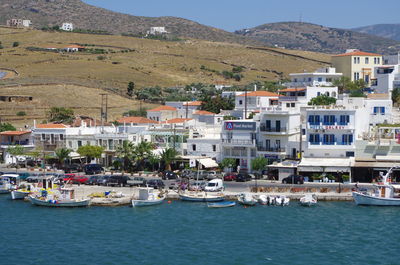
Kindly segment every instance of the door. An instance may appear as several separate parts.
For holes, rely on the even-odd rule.
[[[296,148],[292,148],[292,158],[296,158],[297,152]]]
[[[266,151],[270,150],[270,148],[271,144],[269,139],[267,139],[266,142]]]
[[[270,131],[271,125],[271,120],[266,120],[266,131]]]
[[[276,122],[276,132],[280,132],[281,130],[281,122],[282,121],[278,120]]]

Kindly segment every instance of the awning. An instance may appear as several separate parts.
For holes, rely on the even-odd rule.
[[[376,161],[396,161],[400,162],[400,156],[376,156]]]
[[[72,152],[69,154],[70,158],[74,159],[83,158],[83,156],[80,156],[80,154],[76,152]]]
[[[303,158],[300,163],[298,167],[298,171],[301,172],[336,172],[340,171],[345,172],[350,172],[351,166],[352,166],[352,162],[350,158]]]
[[[388,169],[395,166],[400,166],[400,162],[395,163],[391,162],[378,162],[356,161],[353,166],[357,168],[372,168],[378,170],[383,170]]]
[[[209,158],[203,158],[198,160],[200,163],[201,164],[206,168],[214,168],[219,166],[213,159]]]

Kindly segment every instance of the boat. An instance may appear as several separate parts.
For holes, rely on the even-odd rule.
[[[11,191],[16,189],[19,183],[20,179],[18,174],[5,174],[1,176],[0,177],[0,194],[6,194],[11,192]]]
[[[257,201],[251,194],[245,193],[243,193],[238,196],[238,202],[244,205],[248,206],[252,206],[256,205]]]
[[[377,184],[373,186],[374,188],[372,192],[362,191],[355,191],[351,193],[356,204],[357,205],[383,206],[400,206],[400,197],[395,197],[394,192],[395,194],[395,189],[400,189],[400,185],[394,185],[390,183],[390,175],[394,169],[398,169],[400,167],[391,167],[385,175],[382,175],[382,182]]]
[[[24,199],[26,197],[31,193],[31,191],[26,189],[17,189],[19,190],[15,190],[11,191],[11,198],[14,200]]]
[[[86,207],[90,205],[91,200],[90,198],[84,199],[74,199],[74,190],[67,188],[62,188],[59,190],[54,190],[50,192],[46,190],[42,190],[41,194],[32,194],[28,196],[29,199],[33,205],[51,207]]]
[[[270,197],[266,195],[260,195],[258,199],[258,202],[262,205],[270,205],[271,201],[270,203]]]
[[[232,201],[220,201],[222,202],[217,202],[209,203],[206,205],[210,208],[223,208],[232,207],[236,205],[236,202]]]
[[[164,193],[160,193],[156,195],[153,188],[140,188],[139,191],[139,197],[136,201],[134,198],[131,202],[133,207],[138,207],[155,205],[160,204],[163,202],[166,197]]]
[[[280,196],[282,197],[282,201],[281,205],[284,206],[288,206],[290,201],[290,198],[289,198],[285,196]]]
[[[300,198],[300,204],[303,206],[313,206],[317,204],[317,199],[315,195],[313,194],[306,194],[306,195]]]
[[[216,202],[223,201],[224,199],[224,195],[221,193],[217,193],[197,192],[186,192],[184,193],[180,193],[179,195],[180,199],[184,201],[201,202]]]

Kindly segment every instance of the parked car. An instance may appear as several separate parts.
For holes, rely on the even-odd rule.
[[[149,179],[151,180],[146,180],[146,184],[149,188],[150,187],[157,189],[160,188],[164,188],[165,186],[164,182],[162,180],[158,179]]]
[[[185,170],[182,171],[180,175],[183,178],[194,179],[196,175],[197,172],[195,171],[185,169]]]
[[[206,187],[206,182],[204,181],[195,181],[192,183],[190,183],[189,188],[190,191],[200,191],[204,190],[205,185]]]
[[[130,186],[144,186],[145,184],[145,178],[141,177],[132,177],[127,180],[127,185]]]
[[[226,175],[225,173],[224,180],[225,181],[235,181],[237,176],[235,173],[227,173]]]
[[[285,184],[304,184],[304,177],[300,175],[291,175],[287,177],[283,179],[282,178],[282,183]]]
[[[223,181],[220,179],[214,179],[210,181],[209,181],[205,187],[204,188],[205,191],[210,192],[215,192],[224,190]]]
[[[65,176],[63,180],[65,183],[80,184],[85,184],[87,180],[88,182],[88,177],[80,175],[76,175],[76,174],[71,173],[69,174],[65,174]]]
[[[236,178],[236,182],[246,182],[251,180],[251,176],[249,174],[245,173],[241,173],[237,175]]]
[[[112,175],[108,177],[106,182],[106,186],[119,186],[124,187],[122,186],[127,186],[127,182],[129,178],[128,176],[124,175]]]
[[[62,167],[62,169],[63,169],[65,173],[73,173],[82,172],[82,166],[79,164],[67,164]]]
[[[102,186],[106,186],[107,184],[108,178],[112,177],[110,176],[112,175],[101,175],[103,176],[98,176],[97,183],[97,185]]]
[[[171,179],[177,179],[178,177],[178,176],[175,172],[169,171],[164,171],[162,175],[162,179],[164,180]]]
[[[86,175],[90,175],[99,174],[104,172],[102,165],[98,164],[86,164],[88,165],[84,165],[83,170],[84,171]]]
[[[90,176],[88,180],[87,180],[85,184],[88,185],[98,185],[98,181],[101,177],[102,179],[102,176]]]
[[[215,179],[220,177],[218,173],[215,171],[209,171],[205,172],[207,173],[207,179],[210,180]]]

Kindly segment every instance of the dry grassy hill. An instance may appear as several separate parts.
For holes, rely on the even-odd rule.
[[[134,108],[138,106],[136,101],[122,97],[125,93],[128,82],[133,81],[138,88],[158,85],[162,87],[175,86],[182,86],[195,82],[201,82],[211,84],[221,81],[233,84],[246,84],[255,80],[265,81],[285,78],[292,72],[312,71],[319,67],[326,65],[331,59],[328,55],[317,53],[264,48],[255,49],[237,44],[218,43],[191,39],[185,41],[173,42],[143,39],[130,37],[84,34],[61,32],[47,32],[35,30],[0,28],[0,40],[5,48],[0,50],[0,68],[9,68],[14,69],[20,74],[0,81],[0,95],[14,93],[28,94],[39,100],[46,106],[58,106],[63,105],[73,107],[81,114],[89,114],[91,107],[87,102],[95,102],[93,107],[100,107],[99,94],[105,90],[116,92],[116,102],[122,101],[120,114],[125,110]],[[107,54],[93,54],[89,52],[63,53],[42,50],[33,52],[29,47],[44,48],[60,48],[74,43],[85,44],[89,48],[106,49]],[[231,71],[233,66],[244,66],[244,78],[239,82],[225,79],[220,75],[209,70],[216,70],[221,72],[225,70]],[[33,87],[9,88],[33,84],[39,84]],[[67,84],[71,85],[61,89],[57,84]],[[12,47],[14,42],[19,42],[19,47]],[[83,86],[76,90],[72,89],[77,85]],[[100,111],[93,111],[94,115]],[[4,108],[0,114],[4,113]]]

